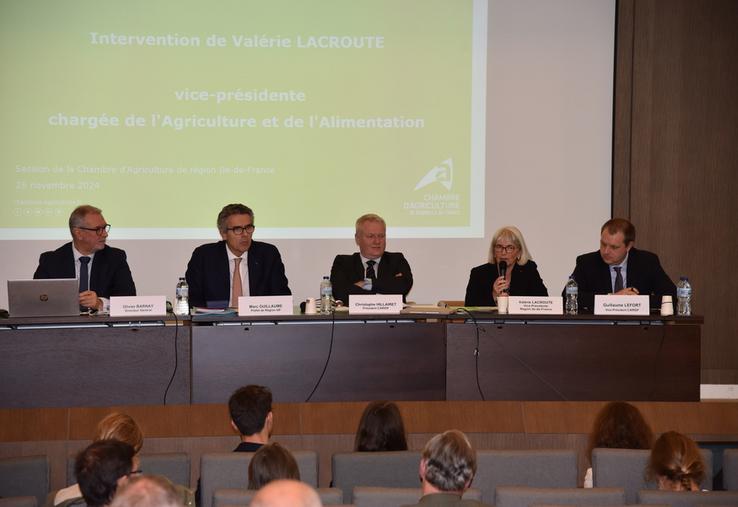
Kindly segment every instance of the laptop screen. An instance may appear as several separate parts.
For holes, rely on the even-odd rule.
[[[69,279],[10,280],[7,282],[10,317],[39,317],[62,316],[79,316],[79,281],[73,277]]]

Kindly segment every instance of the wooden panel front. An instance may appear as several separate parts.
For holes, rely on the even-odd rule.
[[[445,396],[445,326],[441,323],[409,322],[336,322],[333,331],[330,321],[237,326],[193,326],[192,403],[213,403],[225,401],[235,389],[246,384],[269,385],[277,402],[304,402],[318,385],[310,401],[351,401],[381,399],[410,400],[443,400]],[[317,385],[326,364],[325,374]]]
[[[501,324],[480,324],[478,366],[475,362],[476,333],[473,325],[449,324],[448,332],[447,400],[545,400],[568,401],[603,400],[699,400],[700,350],[699,326],[695,325],[657,325],[585,323],[571,324],[554,322],[530,324],[513,323]]]

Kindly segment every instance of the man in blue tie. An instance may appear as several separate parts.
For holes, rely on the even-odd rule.
[[[579,287],[579,306],[586,312],[593,312],[595,294],[634,295],[650,295],[650,308],[659,308],[662,295],[671,295],[676,300],[676,287],[662,267],[657,255],[649,251],[637,249],[634,245],[636,232],[633,224],[624,218],[614,218],[607,221],[601,228],[600,247],[598,251],[580,255],[577,259],[573,276]]]
[[[65,278],[78,278],[80,282],[79,302],[81,307],[101,311],[108,311],[110,296],[133,296],[137,294],[124,250],[110,247],[106,243],[110,226],[105,220],[100,209],[90,205],[80,205],[71,213],[69,223],[72,240],[56,250],[42,253],[39,260],[39,265],[34,274],[34,279]]]

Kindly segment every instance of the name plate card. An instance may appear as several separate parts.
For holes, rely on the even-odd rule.
[[[110,299],[109,311],[111,317],[146,316],[166,316],[166,296],[112,296]]]
[[[554,315],[559,315],[563,314],[563,298],[560,296],[547,296],[543,297],[525,296],[508,296],[508,314],[531,314]]]
[[[649,301],[649,296],[645,295],[595,295],[594,315],[643,315],[647,316],[650,314]]]
[[[253,297],[241,296],[238,301],[238,316],[263,316],[290,315],[294,315],[293,302],[293,296],[251,296]]]
[[[403,308],[402,295],[381,294],[369,295],[355,295],[351,294],[349,297],[349,314],[361,315],[362,314],[399,314]]]

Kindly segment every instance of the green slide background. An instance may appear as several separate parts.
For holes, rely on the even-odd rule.
[[[405,228],[470,227],[470,201],[484,190],[473,186],[472,148],[472,2],[463,0],[201,1],[17,0],[0,5],[0,131],[1,141],[0,229],[6,237],[22,237],[22,230],[62,226],[74,205],[88,202],[102,207],[116,228],[155,229],[213,228],[215,214],[227,202],[243,202],[255,209],[258,226],[278,229],[347,227],[360,213],[380,212],[392,226]],[[423,120],[423,128],[288,128],[286,118],[334,117],[351,118],[400,117]],[[178,101],[175,92],[186,89],[212,92],[244,90],[303,91],[305,102]],[[199,36],[201,47],[94,45],[90,34]],[[257,127],[177,129],[151,124],[152,115],[255,118]],[[297,39],[323,35],[384,37],[383,49],[297,48]],[[122,125],[93,128],[50,125],[49,119],[58,114],[118,118]],[[290,38],[293,48],[234,48],[233,36]],[[454,179],[450,190],[436,181],[417,191],[414,187],[428,172],[451,158]],[[226,38],[226,47],[210,47],[205,43],[211,34]],[[144,126],[125,126],[129,115],[141,116]],[[168,174],[135,173],[125,168],[153,168]],[[413,203],[427,206],[425,215],[410,212]],[[279,127],[262,126],[263,120],[276,117]]]

